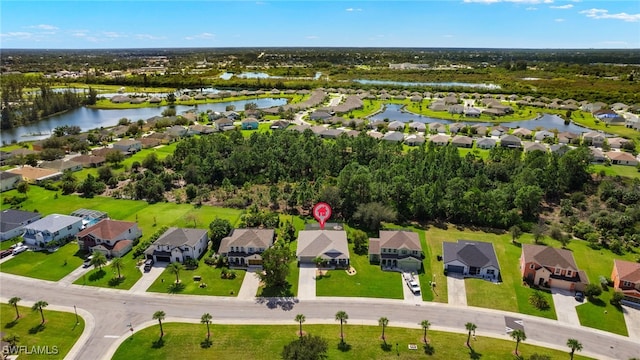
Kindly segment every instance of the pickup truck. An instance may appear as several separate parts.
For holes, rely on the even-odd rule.
[[[407,285],[414,295],[419,295],[421,292],[419,283],[415,280],[412,274],[404,274],[404,278]]]

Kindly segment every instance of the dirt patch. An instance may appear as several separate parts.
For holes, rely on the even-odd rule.
[[[346,271],[348,275],[352,276],[356,274],[357,273],[356,269],[350,266],[349,269],[345,270]]]
[[[320,277],[326,275],[328,271],[323,269],[317,269],[316,272],[316,277]]]

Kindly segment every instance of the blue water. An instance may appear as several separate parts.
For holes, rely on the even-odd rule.
[[[432,123],[437,122],[443,124],[448,124],[453,123],[452,121],[428,117],[407,112],[401,110],[402,105],[396,104],[386,104],[384,111],[369,117],[369,121],[375,121],[388,119],[389,121],[412,122]]]
[[[51,130],[61,125],[79,126],[83,132],[97,128],[115,126],[121,118],[126,118],[134,122],[140,119],[144,120],[161,114],[168,106],[161,107],[154,107],[130,109],[94,109],[82,107],[60,115],[50,117],[33,124],[2,131],[1,138],[2,143],[39,140],[50,137]],[[286,98],[260,98],[256,99],[200,104],[196,106],[175,105],[176,113],[181,114],[189,110],[195,110],[199,112],[214,111],[221,112],[225,111],[227,106],[234,105],[236,110],[244,110],[244,105],[248,103],[255,103],[258,108],[266,108],[284,105],[288,102]],[[32,135],[40,133],[43,135]]]
[[[474,83],[454,82],[403,82],[395,81],[379,80],[375,80],[355,79],[354,82],[362,84],[373,85],[383,85],[406,86],[422,86],[445,87],[464,87],[486,89],[500,89],[499,85],[488,83],[478,84]]]

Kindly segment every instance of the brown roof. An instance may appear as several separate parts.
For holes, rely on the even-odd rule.
[[[578,269],[571,251],[568,250],[555,248],[547,246],[539,245],[524,244],[522,247],[525,263],[533,262],[546,267],[559,267],[576,271],[578,271]]]
[[[221,253],[226,253],[230,252],[230,247],[233,246],[261,248],[268,248],[273,244],[274,238],[274,229],[257,229],[250,228],[246,229],[235,229],[230,236],[222,239],[219,251]]]
[[[380,254],[380,239],[378,238],[370,238],[369,241],[369,245],[368,252],[370,255],[373,254]]]
[[[614,262],[614,266],[617,270],[619,276],[622,281],[626,281],[634,283],[640,283],[640,263],[631,262],[615,259]]]
[[[51,177],[62,174],[58,171],[41,168],[36,168],[29,166],[23,166],[25,167],[11,169],[7,171],[9,172],[21,175],[24,179],[29,180],[36,180],[44,178]]]
[[[626,152],[619,151],[621,152],[615,151],[610,151],[605,154],[612,160],[625,161],[637,161],[635,157],[631,154]]]
[[[112,152],[119,152],[119,150],[112,148],[98,148],[100,149],[96,149],[92,150],[92,154],[96,156],[101,156],[106,158],[107,154],[111,153]]]
[[[119,241],[113,246],[112,251],[116,251],[117,252],[124,248],[128,247],[134,242],[131,240],[123,240]]]
[[[395,249],[406,248],[410,250],[422,251],[418,235],[417,233],[409,231],[380,231],[380,248],[391,248]]]
[[[94,225],[83,230],[76,235],[81,238],[90,234],[96,238],[103,239],[113,239],[117,236],[128,230],[137,224],[133,222],[120,221],[108,219],[103,219]]]
[[[75,162],[80,163],[84,165],[97,164],[103,163],[106,161],[105,157],[92,155],[78,155],[80,156],[73,157],[71,160]]]

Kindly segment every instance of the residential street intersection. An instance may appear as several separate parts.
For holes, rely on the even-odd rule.
[[[431,329],[465,333],[464,325],[467,321],[478,325],[477,335],[511,340],[505,332],[504,316],[523,318],[527,335],[527,343],[567,351],[566,342],[569,337],[579,339],[585,348],[580,354],[600,359],[628,359],[640,354],[640,344],[637,340],[597,330],[526,315],[473,307],[467,307],[428,302],[409,304],[402,300],[359,298],[338,298],[318,297],[314,300],[282,299],[253,299],[247,300],[229,297],[191,296],[136,292],[57,283],[1,273],[0,278],[0,301],[7,302],[13,295],[22,298],[22,304],[27,305],[42,299],[52,305],[48,309],[72,311],[75,304],[86,323],[85,332],[68,355],[67,359],[109,359],[122,341],[131,334],[129,324],[136,330],[155,324],[151,319],[153,312],[160,310],[165,312],[169,321],[199,322],[200,316],[207,311],[213,315],[213,324],[292,324],[296,313],[305,314],[308,323],[321,323],[334,324],[335,313],[341,309],[349,314],[349,324],[376,325],[379,317],[384,316],[390,319],[390,326],[419,328],[418,322],[426,318],[433,324]]]

